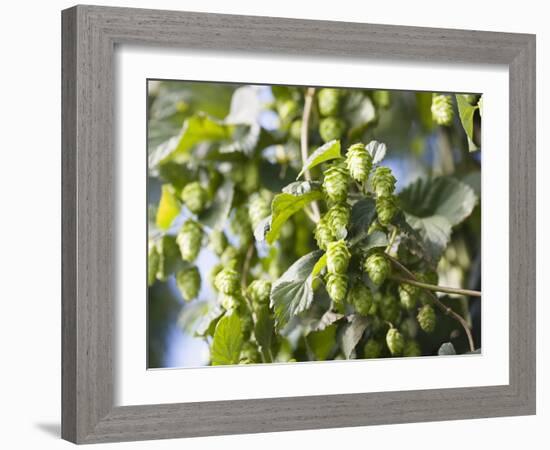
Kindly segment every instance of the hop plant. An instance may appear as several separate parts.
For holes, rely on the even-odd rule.
[[[371,338],[366,343],[364,347],[364,358],[368,359],[372,359],[380,357],[382,350],[382,344],[376,340]]]
[[[389,350],[392,356],[399,356],[403,353],[405,342],[404,344],[404,339],[400,332],[395,328],[391,327],[388,331],[386,335],[386,343]]]
[[[224,232],[215,228],[209,235],[209,246],[216,255],[221,256],[228,245],[228,241],[226,236]]]
[[[348,149],[346,157],[346,163],[350,176],[355,180],[361,183],[367,182],[366,181],[372,168],[372,157],[368,151],[365,148],[364,144],[360,143],[356,143]]]
[[[376,200],[376,209],[379,223],[384,226],[389,224],[397,212],[398,208],[397,198],[393,195],[387,195],[389,196],[378,197]]]
[[[326,285],[327,291],[331,299],[337,304],[342,304],[346,296],[347,291],[348,279],[346,275],[335,273],[328,273],[326,277]]]
[[[247,289],[247,294],[254,304],[259,305],[270,303],[269,302],[271,290],[271,282],[264,280],[254,280],[250,284]]]
[[[417,315],[417,319],[420,326],[423,331],[430,333],[434,331],[436,322],[436,318],[434,308],[430,305],[424,305],[419,311]]]
[[[346,244],[344,240],[340,240],[332,242],[328,244],[326,253],[327,257],[327,269],[329,273],[336,274],[344,274],[347,270],[349,263],[351,255]]]
[[[339,89],[329,88],[324,88],[319,90],[317,98],[318,98],[318,103],[319,111],[322,116],[333,116],[338,115],[341,98],[341,92]]]
[[[398,287],[398,292],[401,304],[404,308],[408,310],[412,310],[416,305],[417,301],[420,291],[417,287],[407,283],[401,283]]]
[[[332,140],[339,139],[343,136],[345,129],[345,122],[341,119],[337,117],[326,117],[321,120],[319,124],[319,133],[321,137],[324,142],[328,142]]]
[[[202,229],[198,223],[192,220],[187,220],[183,225],[176,238],[176,241],[179,247],[182,259],[189,262],[193,262],[199,254],[203,235]]]
[[[255,230],[263,219],[270,215],[270,203],[261,194],[257,193],[252,195],[250,200],[248,214],[249,212],[249,218],[252,225],[253,230]]]
[[[400,314],[400,309],[399,304],[395,297],[391,293],[383,296],[379,305],[380,309],[380,315],[383,320],[388,322],[395,323],[398,321]]]
[[[410,340],[405,343],[404,347],[403,354],[406,357],[417,357],[422,355],[421,350],[419,345],[416,341],[412,340]]]
[[[323,188],[329,199],[335,202],[344,202],[346,199],[348,194],[349,174],[345,166],[341,164],[332,164],[326,171],[323,183]]]
[[[390,273],[390,262],[380,253],[374,253],[365,260],[364,269],[367,273],[369,277],[375,285],[380,286],[385,280]]]
[[[341,238],[345,238],[347,234],[347,227],[349,222],[350,216],[350,207],[345,203],[336,203],[328,210],[325,216],[326,223],[327,223],[335,237]]]
[[[236,270],[228,268],[224,268],[215,276],[215,287],[221,292],[225,294],[234,295],[238,294],[240,291],[240,278],[238,273]]]
[[[176,282],[177,286],[181,293],[183,297],[186,301],[190,301],[194,299],[198,296],[200,290],[201,282],[201,277],[198,268],[195,266],[183,269],[176,273]]]
[[[452,100],[450,95],[440,94],[433,93],[432,98],[432,102],[431,107],[432,119],[439,125],[448,126],[452,124],[453,117],[453,113]]]
[[[394,192],[396,180],[392,173],[391,169],[387,167],[383,166],[378,166],[374,172],[371,181],[372,187],[375,192],[379,197],[383,197],[391,195]]]
[[[186,185],[183,189],[181,193],[181,198],[184,203],[190,211],[194,214],[198,214],[203,211],[204,208],[208,199],[208,194],[207,190],[203,188],[199,182],[191,182]]]
[[[365,316],[369,314],[373,301],[373,296],[370,290],[362,281],[357,281],[349,291],[348,296],[348,303],[352,304],[357,312],[358,313]]]
[[[327,223],[327,219],[325,215],[317,224],[315,229],[314,236],[318,246],[321,250],[326,250],[329,243],[335,239],[331,226]]]

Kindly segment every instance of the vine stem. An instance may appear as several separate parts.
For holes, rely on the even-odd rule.
[[[443,292],[453,294],[457,294],[467,296],[481,297],[481,292],[473,290],[440,286],[438,285],[434,285],[414,280],[407,278],[396,276],[392,276],[390,277],[396,281],[405,283],[432,291],[437,292]]]
[[[460,323],[466,333],[469,344],[470,349],[471,353],[475,351],[475,347],[472,334],[469,326],[465,319],[460,315],[442,303],[432,290],[424,288],[428,293],[431,297],[435,304],[446,314],[452,317]],[[414,281],[418,281],[415,275],[395,258],[387,254],[385,256],[398,268],[403,272],[410,278],[407,282]]]
[[[308,145],[309,123],[311,114],[315,92],[315,88],[311,87],[308,87],[305,94],[301,130],[301,156],[304,167],[309,156]],[[308,209],[304,209],[312,221],[316,223],[320,221],[320,210],[316,201],[311,202],[311,211]],[[308,169],[304,173],[305,180],[310,181],[312,177]]]

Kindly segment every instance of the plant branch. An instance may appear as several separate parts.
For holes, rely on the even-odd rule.
[[[464,329],[469,343],[470,351],[475,352],[475,347],[472,334],[469,326],[465,319],[450,308],[442,303],[434,292],[425,288],[428,293],[431,297],[435,304],[446,314],[452,317],[459,322]],[[418,281],[415,275],[411,271],[401,264],[398,260],[387,254],[385,256],[399,269],[407,275],[409,276],[410,280],[407,282],[414,281]]]
[[[309,144],[308,146],[309,123],[315,92],[315,88],[309,87],[306,91],[304,102],[304,106],[301,129],[301,150],[302,164],[305,166],[308,157],[309,150],[308,152]],[[311,203],[311,216],[307,208],[308,215],[316,224],[320,219],[320,210],[316,201]],[[312,177],[308,169],[304,173],[305,180],[310,181]]]
[[[408,278],[397,276],[392,276],[391,278],[397,281],[405,283],[422,288],[432,291],[437,292],[442,292],[467,296],[481,297],[481,292],[473,290],[440,286],[438,285],[434,285],[418,281]]]

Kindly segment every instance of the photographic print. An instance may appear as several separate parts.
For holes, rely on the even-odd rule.
[[[151,79],[147,83],[147,234],[148,368],[176,368],[273,363],[299,363],[359,359],[461,355],[481,352],[481,129],[484,102],[482,93],[397,91],[379,89],[245,84]]]

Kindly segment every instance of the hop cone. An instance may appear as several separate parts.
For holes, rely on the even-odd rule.
[[[213,199],[218,189],[223,181],[223,177],[219,171],[209,167],[208,172],[208,177],[206,189],[209,199]]]
[[[214,229],[209,236],[209,246],[216,255],[221,256],[228,245],[228,241],[226,236],[224,232],[220,230]]]
[[[261,195],[256,193],[251,196],[248,213],[249,213],[249,218],[252,225],[252,229],[255,230],[261,221],[265,218],[270,215],[270,205],[268,201]]]
[[[224,268],[215,276],[215,286],[221,293],[235,295],[240,292],[240,279],[239,275],[237,271],[229,268]]]
[[[241,325],[241,330],[243,334],[243,338],[247,341],[250,337],[254,326],[254,322],[252,316],[247,309],[243,308],[244,302],[241,295],[239,298],[239,314]]]
[[[326,170],[323,183],[323,187],[329,199],[335,202],[344,202],[346,199],[348,194],[349,174],[344,165],[337,164],[333,164]]]
[[[288,123],[298,115],[299,109],[297,102],[293,100],[289,99],[277,103],[277,111],[282,122]]]
[[[189,262],[193,262],[197,257],[201,247],[202,235],[202,230],[199,224],[192,220],[187,220],[183,225],[178,234],[176,240],[179,247],[182,259]]]
[[[327,257],[327,269],[329,273],[338,274],[344,274],[347,270],[349,263],[351,255],[348,249],[346,244],[344,240],[339,240],[328,244],[326,253]]]
[[[443,94],[435,94],[435,92],[432,96],[432,102],[431,107],[432,119],[439,125],[451,125],[453,118],[453,110],[451,96]]]
[[[380,304],[380,315],[383,320],[389,322],[394,323],[398,321],[399,317],[400,309],[399,304],[393,295],[389,294],[382,297]]]
[[[366,343],[364,347],[364,358],[368,359],[377,358],[380,356],[382,349],[382,344],[375,340],[371,338]]]
[[[204,208],[208,199],[208,194],[207,190],[202,187],[199,182],[191,182],[184,187],[181,193],[181,198],[182,200],[190,211],[195,214],[199,214]]]
[[[234,235],[238,236],[241,247],[246,247],[252,238],[252,230],[247,208],[244,206],[235,209],[234,215],[230,223],[230,230]]]
[[[240,364],[252,364],[260,362],[260,355],[256,345],[255,345],[249,341],[243,344],[240,355]]]
[[[404,349],[404,338],[396,328],[390,328],[386,335],[386,343],[390,352],[393,356],[398,356],[402,354]]]
[[[346,237],[347,233],[347,226],[349,222],[350,214],[350,207],[345,203],[335,203],[327,212],[325,218],[326,222],[330,228],[335,237],[342,239]]]
[[[376,200],[376,209],[379,223],[384,226],[389,224],[397,212],[398,210],[397,198],[391,194],[387,196],[379,197]]]
[[[218,294],[218,301],[222,307],[226,310],[232,310],[237,309],[240,304],[240,298],[238,295],[234,294],[227,294],[222,292]]]
[[[215,278],[220,271],[224,268],[224,264],[217,264],[213,266],[208,275],[210,283],[214,288],[216,291],[217,289],[215,285]]]
[[[341,97],[341,93],[339,89],[329,88],[324,88],[318,91],[318,101],[319,111],[322,116],[334,116],[338,114],[340,101]]]
[[[379,166],[374,172],[371,181],[373,189],[376,192],[377,196],[383,197],[388,196],[392,194],[395,188],[396,179],[389,168],[383,166]]]
[[[181,293],[183,297],[186,301],[190,301],[197,297],[200,290],[201,282],[201,277],[198,269],[195,265],[189,268],[183,269],[176,273],[176,282],[177,286]]]
[[[367,273],[372,281],[375,285],[379,286],[383,283],[390,272],[390,263],[382,254],[378,253],[374,253],[367,258],[364,264],[364,269]]]
[[[381,108],[388,108],[390,105],[390,92],[386,90],[377,90],[372,93],[374,104]]]
[[[265,280],[255,280],[247,287],[247,293],[253,303],[258,305],[270,303],[269,302],[271,290],[271,283]]]
[[[300,141],[301,137],[302,119],[298,119],[293,121],[290,127],[290,134],[291,138],[297,141]]]
[[[349,148],[346,157],[346,164],[351,177],[358,182],[364,183],[368,177],[372,167],[372,158],[369,152],[365,148],[364,144],[360,143],[356,143]]]
[[[405,347],[404,345],[403,355],[407,357],[417,357],[422,355],[421,350],[419,345],[416,341],[412,340],[410,340],[406,342]]]
[[[348,303],[354,305],[356,311],[360,314],[365,316],[369,314],[373,301],[373,296],[369,288],[361,281],[355,283],[348,293]]]
[[[417,319],[420,326],[422,330],[428,333],[433,332],[435,328],[436,320],[435,312],[431,305],[424,305],[419,311],[417,315]]]
[[[337,117],[326,117],[320,121],[319,126],[319,133],[321,137],[324,142],[328,142],[332,140],[339,139],[343,136],[345,129],[345,122],[341,119]]]
[[[327,223],[326,215],[317,223],[315,230],[314,236],[319,248],[325,250],[326,250],[329,243],[333,241],[335,237],[332,232],[331,226]]]
[[[420,291],[417,287],[410,284],[405,283],[401,283],[398,287],[398,292],[401,304],[404,308],[408,310],[412,310],[416,305],[417,301]]]
[[[155,282],[158,269],[160,261],[160,256],[156,245],[150,243],[148,247],[148,286],[151,286]]]
[[[330,297],[334,302],[338,304],[342,304],[346,296],[347,289],[348,279],[346,275],[337,274],[333,273],[327,273],[326,284],[327,291]]]

